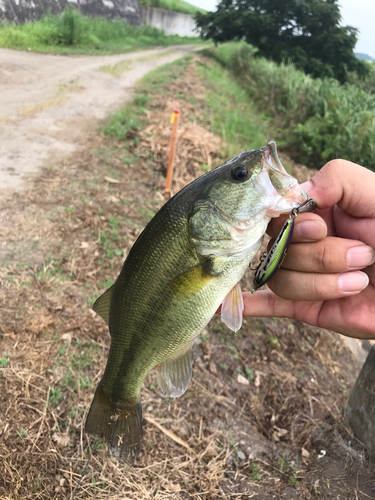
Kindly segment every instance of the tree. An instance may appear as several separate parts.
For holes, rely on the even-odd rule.
[[[368,70],[366,65],[356,57],[353,51],[357,41],[357,29],[349,26],[340,26],[341,16],[337,0],[221,0],[216,12],[196,13],[196,24],[201,37],[205,39],[213,39],[217,43],[233,40],[244,40],[258,49],[256,54],[278,62],[291,59],[297,67],[316,77],[333,77],[342,82],[346,81],[348,71],[356,71],[360,77],[365,76]]]

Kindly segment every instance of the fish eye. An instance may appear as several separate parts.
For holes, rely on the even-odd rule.
[[[249,172],[246,166],[241,164],[233,168],[232,172],[231,173],[232,178],[237,181],[243,181],[247,180],[249,176]]]

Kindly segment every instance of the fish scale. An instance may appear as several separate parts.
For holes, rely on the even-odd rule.
[[[111,346],[104,375],[97,388],[86,422],[86,431],[102,436],[114,453],[126,459],[135,457],[140,448],[142,431],[140,393],[143,380],[154,367],[158,367],[158,380],[163,394],[174,397],[182,395],[187,389],[192,373],[192,341],[206,326],[221,304],[225,303],[221,319],[236,330],[242,322],[241,294],[238,285],[251,260],[259,249],[270,217],[287,212],[307,199],[296,180],[285,171],[278,158],[275,143],[271,142],[263,148],[246,151],[192,182],[165,204],[148,224],[133,246],[114,285],[95,302],[94,308],[108,323],[111,336]]]

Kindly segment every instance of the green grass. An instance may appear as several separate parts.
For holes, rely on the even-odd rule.
[[[163,31],[151,26],[134,26],[120,19],[113,20],[98,18],[94,18],[80,14],[76,9],[69,7],[59,14],[55,16],[48,15],[40,20],[19,25],[4,23],[0,24],[0,46],[14,49],[65,54],[107,54],[122,53],[149,48],[155,46],[165,46],[177,44],[196,43],[201,40],[196,37],[181,37],[177,35],[166,36]]]
[[[193,15],[197,12],[206,13],[207,11],[201,8],[195,6],[183,0],[140,0],[139,3],[144,6],[153,7],[159,8],[172,11],[186,14]]]
[[[277,64],[266,59],[254,57],[255,49],[244,43],[229,43],[221,45],[218,49],[205,49],[203,53],[217,60],[225,68],[230,70],[250,98],[256,103],[258,111],[266,114],[269,119],[269,124],[275,138],[298,160],[313,168],[320,168],[328,161],[335,158],[344,158],[363,165],[375,170],[375,95],[368,93],[356,86],[348,84],[341,85],[337,80],[327,78],[315,79],[298,70],[291,63]]]
[[[4,353],[0,359],[0,367],[6,368],[8,366],[9,362],[9,358],[6,356],[10,356],[5,353],[5,355]]]
[[[208,91],[202,103],[204,111],[204,121],[214,133],[222,136],[226,145],[226,150],[222,153],[227,157],[231,157],[244,149],[252,149],[264,146],[268,140],[270,132],[267,128],[267,121],[262,117],[248,94],[233,77],[230,71],[224,69],[218,64],[206,65],[200,62],[198,72],[208,87]]]

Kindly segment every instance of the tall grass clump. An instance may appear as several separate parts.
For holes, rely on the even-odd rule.
[[[198,38],[186,37],[175,35],[166,36],[163,31],[151,26],[135,26],[119,19],[114,20],[90,17],[83,15],[76,9],[69,7],[56,16],[48,15],[40,20],[19,25],[4,23],[0,25],[0,46],[9,48],[40,51],[41,52],[74,53],[95,53],[99,54],[128,52],[132,50],[154,46],[165,46],[169,45],[196,42]]]
[[[296,69],[290,61],[279,65],[262,58],[254,57],[255,49],[244,43],[227,43],[216,49],[206,49],[205,53],[230,68],[260,109],[271,117],[270,125],[282,145],[286,146],[294,156],[309,166],[318,168],[330,159],[341,157],[364,165],[375,170],[375,96],[353,85],[347,84],[342,85],[335,79],[315,79]]]

